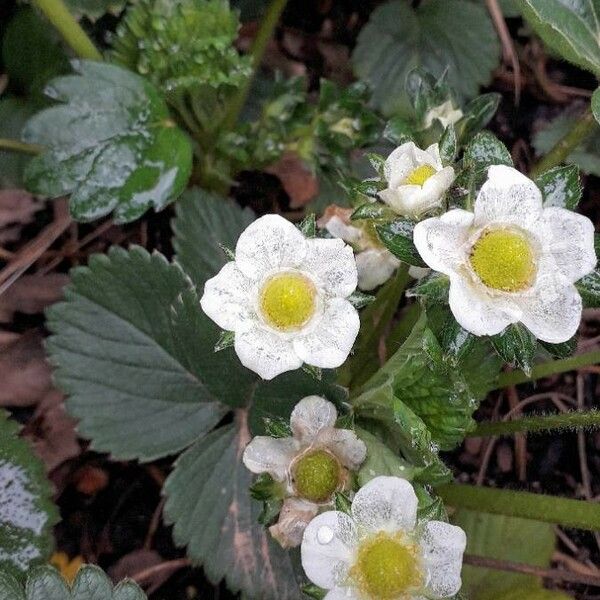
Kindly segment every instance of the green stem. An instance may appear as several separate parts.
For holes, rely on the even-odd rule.
[[[529,376],[522,371],[519,370],[504,372],[499,375],[494,389],[500,389],[506,387],[540,379],[552,375],[574,370],[590,365],[600,363],[600,351],[593,351],[568,358],[545,363],[535,366]]]
[[[600,530],[600,504],[589,501],[585,501],[519,491],[505,490],[453,483],[440,486],[436,488],[436,492],[441,496],[445,503],[456,508],[463,508],[488,513],[530,519],[562,525],[568,527],[590,530]]]
[[[62,0],[32,0],[35,5],[41,10],[52,24],[59,32],[67,43],[80,58],[102,61],[101,54],[79,24],[71,14]]]
[[[235,126],[243,109],[251,89],[252,84],[258,68],[260,65],[267,47],[287,3],[287,0],[273,0],[270,5],[263,19],[259,30],[255,38],[251,49],[252,65],[253,70],[252,74],[240,88],[236,94],[232,99],[224,123],[224,130],[230,130]]]
[[[8,139],[4,138],[0,138],[0,150],[5,150],[27,154],[36,155],[43,151],[43,147],[38,145],[29,144],[18,140]]]
[[[493,436],[508,435],[521,432],[528,433],[558,429],[566,429],[595,428],[600,427],[600,411],[572,411],[574,412],[542,415],[534,415],[512,420],[488,422],[479,423],[475,430],[467,434],[467,437]]]
[[[574,150],[589,136],[597,129],[597,123],[592,113],[591,109],[588,108],[566,135],[558,141],[552,149],[534,165],[530,171],[530,175],[533,179],[548,170],[563,163]]]

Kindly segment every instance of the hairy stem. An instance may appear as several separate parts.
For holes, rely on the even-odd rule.
[[[563,163],[572,152],[589,136],[597,129],[597,123],[589,107],[566,135],[558,141],[554,147],[531,168],[530,174],[533,178],[550,169]]]
[[[536,365],[529,376],[522,371],[519,370],[504,372],[499,375],[494,389],[500,389],[511,385],[515,385],[543,378],[552,375],[574,370],[590,365],[600,363],[600,351],[593,351],[563,359]]]
[[[512,420],[479,423],[475,430],[467,434],[467,437],[474,437],[508,435],[521,432],[528,433],[559,429],[600,428],[600,411],[572,411],[574,412],[542,415],[534,415]]]
[[[489,513],[530,519],[563,525],[564,526],[589,530],[600,530],[600,504],[586,501],[563,498],[554,496],[517,491],[488,488],[478,486],[452,483],[443,485],[436,488],[437,493],[441,496],[445,503],[456,508],[464,508]]]
[[[44,147],[38,145],[30,144],[16,140],[12,139],[0,138],[0,150],[5,150],[27,154],[35,155],[41,153]]]
[[[239,89],[236,95],[232,98],[224,124],[225,130],[233,128],[237,122],[248,97],[257,70],[260,65],[269,42],[279,21],[281,15],[287,3],[287,0],[272,0],[272,1],[263,19],[259,30],[254,40],[251,50],[253,73],[248,79]]]
[[[79,24],[71,14],[62,0],[32,0],[35,5],[41,10],[52,24],[58,31],[66,42],[80,58],[102,61],[102,55],[98,50]]]

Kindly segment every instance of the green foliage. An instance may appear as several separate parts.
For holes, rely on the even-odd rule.
[[[563,0],[517,0],[518,5],[527,21],[548,46],[566,60],[592,72],[597,76],[600,75],[600,46],[598,42],[600,35],[600,8],[596,0],[571,0],[567,3]]]
[[[536,352],[537,342],[536,338],[523,326],[519,323],[510,325],[502,332],[496,336],[492,336],[492,343],[494,348],[505,362],[522,370],[529,376],[532,370]]]
[[[501,95],[497,93],[487,93],[476,97],[465,107],[463,119],[458,125],[459,129],[459,136],[461,141],[465,142],[469,140],[489,123],[495,114],[498,108],[501,99]]]
[[[504,144],[498,140],[499,139],[487,130],[476,135],[468,145],[465,151],[464,162],[469,167],[478,170],[484,170],[493,165],[504,165],[513,166],[512,159],[510,153]]]
[[[407,264],[422,267],[427,266],[421,258],[413,242],[413,237],[414,223],[404,219],[397,219],[392,222],[376,225],[376,230],[380,240],[393,255]]]
[[[114,587],[108,577],[97,567],[88,565],[81,567],[71,587],[54,568],[47,566],[35,568],[27,574],[27,580],[24,589],[16,580],[6,573],[0,573],[0,597],[7,600],[146,600],[146,596],[135,582],[126,580]]]
[[[48,560],[53,547],[52,527],[58,520],[58,513],[52,502],[50,485],[46,478],[43,464],[34,454],[26,442],[18,437],[18,425],[10,420],[4,410],[0,412],[0,573],[10,576],[20,577],[29,571],[35,565]],[[2,594],[1,598],[11,598]]]
[[[571,130],[578,118],[578,115],[565,112],[554,119],[533,135],[532,142],[538,156],[542,156],[548,153],[562,137]],[[573,163],[577,165],[583,172],[595,175],[600,177],[600,131],[596,131],[589,136],[567,157],[566,162]]]
[[[404,87],[408,73],[416,66],[421,66],[438,77],[448,68],[448,82],[462,98],[476,96],[480,85],[488,83],[492,71],[498,64],[500,48],[494,27],[484,6],[461,0],[427,0],[413,10],[407,2],[396,0],[382,5],[372,13],[370,21],[361,31],[353,56],[355,70],[360,79],[370,84],[374,91],[373,104],[387,115],[396,113],[409,114],[410,108]]]
[[[575,165],[557,166],[542,174],[536,179],[536,183],[542,192],[544,200],[544,206],[548,207],[552,206],[575,210],[578,204],[581,199],[582,191],[579,175],[579,170]]]
[[[71,13],[78,18],[85,17],[92,21],[94,21],[106,14],[118,15],[124,9],[127,4],[127,0],[64,0]]]
[[[597,88],[594,92],[592,96],[591,105],[592,111],[596,120],[600,123],[600,88]]]
[[[23,130],[23,140],[47,147],[45,151],[31,160],[25,174],[28,188],[33,192],[52,197],[70,194],[70,210],[75,220],[90,221],[114,211],[115,222],[127,222],[138,218],[152,205],[157,211],[173,200],[187,184],[191,169],[192,152],[189,140],[170,120],[168,109],[156,90],[145,80],[117,66],[89,61],[74,62],[76,74],[52,80],[46,92],[61,104],[44,110],[31,118]]]
[[[245,82],[251,74],[250,59],[239,55],[234,46],[239,26],[238,15],[230,9],[228,0],[177,0],[171,3],[160,0],[141,0],[128,9],[126,16],[119,26],[113,42],[112,58],[118,63],[146,77],[159,88],[168,93],[208,86],[215,90],[222,87],[235,89]]]
[[[596,269],[591,273],[587,275],[577,282],[576,286],[583,300],[585,307],[590,308],[596,308],[600,307],[600,270]]]

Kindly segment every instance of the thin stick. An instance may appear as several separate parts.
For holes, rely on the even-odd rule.
[[[190,560],[186,558],[181,559],[177,559],[165,562],[146,569],[135,574],[130,578],[139,583],[140,583],[149,579],[155,575],[167,571],[167,572],[172,571],[173,573],[178,570],[191,566]]]
[[[5,150],[32,155],[37,155],[43,151],[43,147],[38,145],[30,144],[17,140],[4,138],[0,138],[0,150]]]

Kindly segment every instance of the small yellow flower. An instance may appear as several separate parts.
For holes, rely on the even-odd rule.
[[[66,581],[71,584],[73,583],[80,568],[84,565],[84,561],[81,556],[77,556],[71,560],[65,552],[56,552],[51,557],[50,562],[61,574]]]

